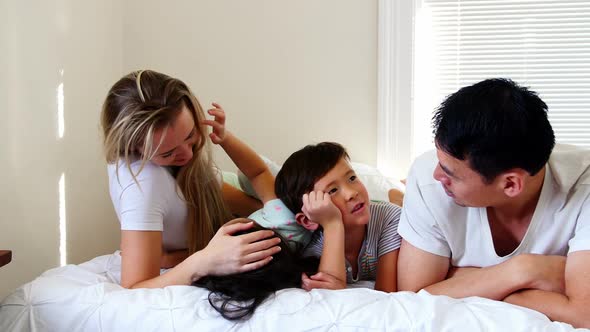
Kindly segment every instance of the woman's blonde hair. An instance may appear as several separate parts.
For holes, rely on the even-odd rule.
[[[125,165],[138,185],[136,177],[142,170],[145,165],[155,154],[158,147],[153,145],[154,132],[170,125],[185,106],[191,111],[197,130],[197,142],[193,147],[193,158],[177,172],[176,179],[180,190],[188,206],[188,245],[189,253],[193,253],[204,248],[219,228],[232,217],[224,203],[216,176],[206,127],[202,123],[205,117],[202,107],[187,85],[179,80],[151,70],[131,72],[116,82],[110,90],[104,103],[101,116],[101,123],[104,136],[104,146],[107,163],[115,163],[117,171],[120,164]],[[137,160],[142,160],[139,169],[134,173],[130,164]]]

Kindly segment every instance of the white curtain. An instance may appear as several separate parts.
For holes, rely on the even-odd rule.
[[[536,91],[549,107],[549,118],[553,126],[558,142],[590,147],[590,1],[504,0],[423,0],[416,6],[414,63],[415,69],[414,92],[416,97],[424,95],[428,98],[416,98],[415,111],[425,119],[444,97],[460,88],[487,78],[498,77],[509,78]],[[416,144],[426,144],[424,140]]]

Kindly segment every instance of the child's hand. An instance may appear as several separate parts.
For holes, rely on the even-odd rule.
[[[331,200],[329,194],[322,191],[313,191],[303,195],[302,199],[303,203],[302,211],[308,219],[324,227],[327,223],[334,222],[342,222],[342,216],[340,211]]]
[[[346,282],[335,277],[327,273],[319,272],[309,277],[304,273],[302,273],[302,288],[307,291],[311,291],[313,289],[328,289],[335,290],[342,289],[346,288]]]
[[[216,103],[212,103],[213,108],[207,111],[208,114],[214,116],[214,120],[205,120],[201,122],[204,124],[212,127],[212,133],[208,134],[214,144],[222,144],[226,137],[225,121],[226,119],[225,113],[221,106]]]

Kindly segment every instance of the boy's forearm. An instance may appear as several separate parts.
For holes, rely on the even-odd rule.
[[[327,273],[346,283],[346,269],[344,253],[344,227],[342,222],[334,222],[325,225],[323,230],[324,240],[322,254],[318,271]]]

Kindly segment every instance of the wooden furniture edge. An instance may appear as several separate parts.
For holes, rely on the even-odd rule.
[[[12,258],[12,251],[8,250],[0,250],[0,267],[5,265],[11,262]]]

